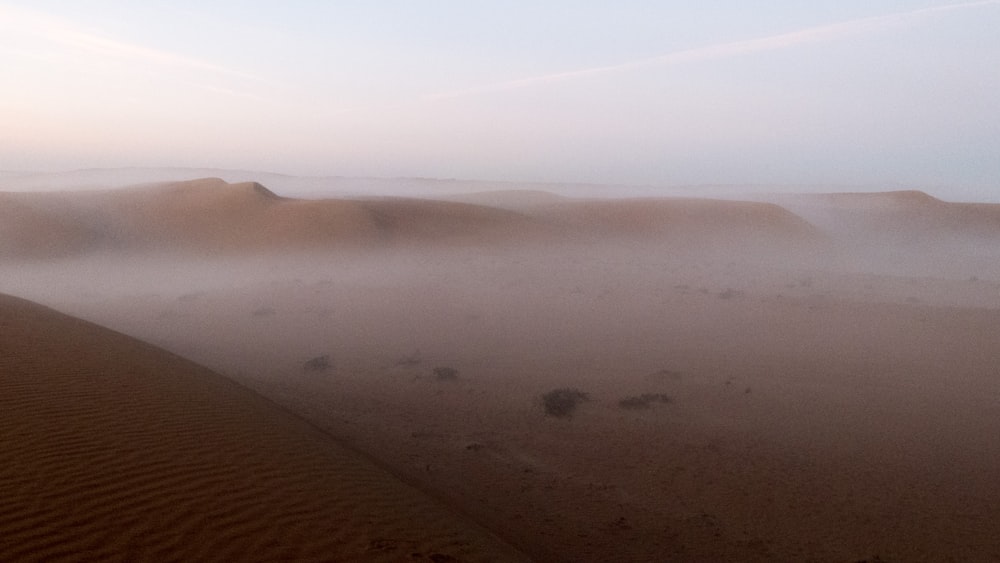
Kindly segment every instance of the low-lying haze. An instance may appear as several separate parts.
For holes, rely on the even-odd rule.
[[[917,191],[772,195],[772,202],[678,198],[573,198],[542,191],[484,191],[423,199],[390,197],[307,199],[281,197],[255,181],[233,184],[211,179],[101,191],[0,193],[0,294],[16,295],[124,333],[210,368],[308,421],[538,561],[847,561],[992,560],[1000,550],[1000,495],[994,481],[1000,466],[1000,384],[1000,204],[951,203]],[[38,439],[10,440],[37,465],[13,465],[25,479],[0,476],[29,518],[0,514],[0,529],[13,531],[12,550],[28,550],[42,538],[63,550],[71,539],[101,545],[106,534],[60,523],[81,516],[69,493],[39,500],[24,481],[50,492],[56,484],[92,500],[94,513],[118,523],[118,496],[45,476],[56,469],[117,484],[119,465],[87,464],[92,448],[78,445],[129,435],[107,458],[136,468],[140,493],[156,492],[154,510],[132,501],[125,530],[179,512],[178,523],[198,518],[206,501],[237,517],[217,523],[244,551],[256,525],[300,551],[330,541],[325,534],[292,535],[258,510],[259,495],[186,493],[187,484],[209,481],[230,494],[245,471],[262,488],[270,475],[301,477],[300,458],[264,446],[257,428],[279,424],[270,416],[212,431],[198,413],[225,413],[233,394],[200,401],[199,381],[225,381],[202,370],[183,385],[154,363],[137,362],[135,345],[121,347],[76,321],[75,328],[18,312],[4,298],[0,385],[13,386],[14,428],[30,428]],[[339,504],[374,510],[379,519],[354,520],[340,508],[314,517],[275,518],[294,528],[326,522],[360,522],[345,560],[380,560],[372,553],[417,557],[411,543],[385,544],[381,523],[406,513],[371,497],[371,487],[340,492]],[[194,546],[171,544],[179,525],[159,525],[137,535],[136,546],[218,550],[219,534],[201,535]],[[192,449],[214,455],[216,444],[256,451],[222,456],[226,479],[190,462]],[[574,412],[551,414],[545,396],[560,390],[579,401]],[[172,415],[150,419],[138,398],[153,398]],[[323,482],[351,484],[343,471],[322,468]],[[26,373],[9,365],[39,365],[44,358],[60,367]],[[39,522],[63,540],[43,536],[22,521]],[[190,440],[160,440],[154,429],[164,429]],[[158,461],[152,464],[143,444],[156,442]],[[285,489],[264,488],[287,503]],[[74,429],[71,434],[48,431],[51,425]],[[271,559],[255,552],[238,560]],[[79,398],[80,387],[101,400]]]
[[[747,3],[616,2],[260,2],[0,0],[0,450],[13,456],[0,473],[0,560],[67,558],[408,561],[996,561],[1000,552],[1000,137],[1000,0],[898,0]]]

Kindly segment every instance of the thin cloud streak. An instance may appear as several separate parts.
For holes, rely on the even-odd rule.
[[[761,38],[724,43],[684,50],[648,58],[616,64],[555,73],[513,80],[449,92],[435,94],[424,97],[422,101],[435,101],[452,99],[481,94],[518,89],[526,87],[654,66],[664,66],[720,59],[789,48],[802,45],[831,41],[906,23],[926,15],[1000,5],[1000,0],[979,0],[975,1],[919,9],[911,11],[864,18],[809,28]]]
[[[136,62],[143,64],[164,66],[196,71],[207,72],[258,81],[263,80],[254,75],[197,59],[182,56],[169,52],[115,40],[96,34],[70,23],[53,18],[43,13],[0,5],[0,24],[16,29],[21,32],[27,31],[47,39],[52,42],[76,49],[82,49],[101,56]]]
[[[89,33],[61,29],[58,33],[48,34],[49,39],[72,47],[81,48],[99,55],[160,65],[177,67],[226,75],[253,80],[262,80],[253,75],[196,59],[184,57],[168,52],[117,41]]]

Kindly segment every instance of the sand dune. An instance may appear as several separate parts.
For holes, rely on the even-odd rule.
[[[229,184],[218,178],[111,191],[6,194],[45,212],[47,219],[68,227],[54,230],[16,210],[6,212],[16,220],[0,217],[0,223],[12,239],[37,240],[36,232],[42,231],[56,243],[82,240],[79,233],[88,232],[104,249],[135,251],[198,251],[206,254],[367,247],[428,242],[488,245],[615,237],[641,238],[679,244],[709,241],[726,244],[744,244],[756,237],[770,242],[814,240],[819,236],[806,222],[774,204],[705,200],[669,199],[617,200],[569,200],[548,194],[509,192],[466,197],[467,202],[393,198],[302,200],[280,197],[256,182]]]
[[[540,190],[505,190],[443,196],[444,199],[513,210],[568,229],[576,234],[589,234],[603,239],[607,237],[651,238],[660,242],[671,240],[684,243],[712,241],[745,242],[748,237],[766,238],[771,242],[817,241],[823,238],[810,224],[776,204],[725,200],[681,198],[583,199],[575,199]]]
[[[516,212],[482,205],[432,200],[388,198],[382,199],[359,200],[358,204],[369,213],[391,239],[399,243],[433,241],[473,242],[479,244],[531,243],[557,240],[562,234],[548,224]]]
[[[112,220],[117,221],[117,237],[121,244],[146,249],[181,249],[237,252],[276,248],[293,249],[318,245],[331,246],[378,240],[378,228],[370,216],[354,202],[337,200],[307,202],[281,198],[257,183],[228,184],[217,178],[105,193],[106,207]]]
[[[53,258],[83,251],[95,243],[98,234],[83,224],[54,215],[33,207],[13,194],[0,194],[0,257],[15,258]]]
[[[88,169],[49,173],[39,172],[0,172],[0,190],[15,191],[44,191],[74,189],[115,189],[150,183],[182,182],[209,177],[221,178],[230,183],[261,182],[282,195],[314,199],[320,198],[367,197],[374,195],[433,199],[458,194],[493,191],[528,190],[545,190],[575,197],[615,197],[648,195],[654,190],[649,186],[608,185],[572,183],[536,183],[408,177],[295,176],[263,171],[213,168],[141,167]]]
[[[77,230],[66,233],[70,238],[77,239],[76,231],[96,232],[103,248],[118,251],[199,251],[205,253],[251,253],[269,250],[292,250],[350,248],[429,241],[486,244],[551,234],[550,229],[537,221],[510,211],[461,203],[396,198],[301,200],[280,197],[256,182],[229,184],[217,178],[110,191],[4,194],[45,210],[47,220],[64,223]],[[10,238],[28,241],[36,240],[35,231],[43,231],[56,241],[61,233],[12,207],[0,221]]]
[[[643,238],[685,244],[712,242],[737,247],[751,243],[784,243],[822,240],[819,232],[804,220],[776,204],[719,200],[670,198],[666,199],[591,200],[570,201],[537,207],[532,214],[598,238],[618,237]]]
[[[465,193],[438,197],[437,199],[480,205],[523,212],[536,210],[540,206],[563,202],[568,198],[554,193],[542,190],[518,189],[516,190],[499,190]]]
[[[0,470],[0,560],[249,561],[515,561],[523,558],[492,535],[456,516],[302,421],[241,387],[187,361],[127,337],[12,297],[0,297],[0,450],[5,458]]]
[[[64,260],[9,262],[0,290],[32,298],[168,349],[261,392],[542,561],[994,561],[998,559],[998,359],[1000,262],[992,232],[995,207],[946,203],[917,192],[788,197],[776,204],[680,199],[586,200],[515,191],[463,196],[461,201],[363,198],[307,201],[280,197],[259,184],[207,179],[109,192],[5,195],[10,237],[45,235],[44,220],[91,232],[101,253]],[[465,525],[299,421],[209,372],[136,342],[13,299],[1,306],[0,450],[18,461],[0,466],[0,497],[16,500],[0,507],[0,559],[78,553],[126,553],[121,558],[287,557],[350,552],[356,558],[487,558],[495,548],[448,535]],[[570,386],[590,397],[570,418],[548,417],[541,406],[543,393]],[[304,370],[303,361],[325,354],[331,361],[326,371]],[[455,369],[455,378],[438,378],[438,367]],[[634,406],[643,396],[669,400]]]
[[[812,194],[778,196],[774,200],[829,232],[842,237],[868,244],[947,244],[956,239],[978,239],[995,240],[1000,238],[1000,204],[960,203],[943,201],[920,191],[895,191],[897,192]]]

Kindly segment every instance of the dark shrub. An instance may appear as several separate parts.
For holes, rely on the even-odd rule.
[[[624,398],[619,401],[619,407],[627,409],[644,409],[649,408],[650,404],[655,403],[669,403],[671,400],[668,395],[660,393],[645,393],[639,396],[635,396]]]
[[[321,356],[315,357],[303,363],[303,369],[306,371],[324,371],[328,370],[332,367],[332,363],[328,355]]]
[[[619,405],[621,408],[638,410],[639,409],[649,409],[649,403],[638,396],[632,396],[620,400]]]
[[[457,379],[458,375],[458,371],[456,369],[449,367],[435,367],[433,371],[435,378],[440,381],[448,381]]]
[[[562,388],[547,392],[542,397],[544,408],[547,415],[558,417],[570,417],[576,408],[579,402],[589,400],[589,395],[575,388]]]

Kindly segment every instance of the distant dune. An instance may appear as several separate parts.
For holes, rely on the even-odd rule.
[[[663,199],[585,200],[560,202],[537,207],[531,214],[572,228],[579,232],[601,237],[637,237],[679,242],[687,244],[709,242],[736,245],[764,242],[777,243],[816,241],[821,239],[819,232],[809,223],[778,205],[765,203],[702,199]]]
[[[51,254],[50,247],[62,245],[69,249],[85,240],[104,249],[132,251],[194,251],[206,253],[253,253],[258,251],[350,248],[430,242],[479,245],[542,243],[593,237],[650,237],[659,242],[691,243],[706,240],[743,243],[756,237],[795,240],[818,237],[809,224],[773,204],[691,199],[575,200],[538,192],[494,192],[463,197],[464,201],[388,198],[304,200],[281,197],[256,182],[231,184],[211,178],[109,191],[77,192],[11,193],[2,195],[21,204],[0,217],[0,225],[12,240],[35,241],[41,232],[52,241],[40,247],[45,257]],[[36,247],[31,243],[18,253]]]
[[[461,519],[302,421],[247,390],[185,360],[125,336],[12,297],[0,296],[0,449],[4,457],[0,477],[0,561],[84,560],[173,561],[221,560],[230,561],[518,561],[522,557],[487,532]]]
[[[32,257],[47,258],[63,256],[83,251],[96,243],[98,236],[96,232],[85,224],[72,218],[57,215],[33,207],[13,194],[0,194],[0,257],[28,258]]]
[[[217,177],[231,183],[261,182],[282,195],[314,199],[319,198],[389,196],[416,198],[436,198],[476,192],[528,190],[546,190],[576,197],[618,197],[648,195],[653,189],[649,186],[608,185],[579,183],[543,183],[492,181],[411,177],[394,177],[298,176],[261,171],[212,168],[140,167],[88,169],[59,172],[0,172],[0,191],[59,191],[69,189],[115,189],[143,184],[189,181],[209,177]]]
[[[966,240],[994,241],[1000,237],[1000,204],[950,203],[917,191],[870,193],[774,195],[767,202],[680,198],[576,199],[536,190],[503,190],[444,196],[440,199],[375,197],[308,200],[282,197],[257,182],[228,183],[216,177],[103,191],[0,193],[0,257],[47,258],[97,250],[136,252],[193,252],[208,256],[276,251],[386,248],[426,243],[479,246],[626,241],[666,245],[674,250],[714,248],[739,249],[823,243],[832,237],[874,247],[920,243],[948,244]]]
[[[433,241],[483,244],[543,235],[549,230],[537,221],[505,210],[458,203],[395,198],[303,200],[280,197],[256,182],[230,184],[218,179],[199,180],[109,191],[0,194],[21,204],[0,216],[0,226],[10,239],[24,241],[24,253],[35,248],[39,231],[57,243],[64,234],[68,248],[79,239],[79,233],[87,233],[105,249],[131,251],[196,251],[212,253],[243,253],[270,250],[296,250],[368,247],[378,245]],[[48,223],[68,226],[62,229],[48,228]]]
[[[519,189],[517,190],[499,190],[467,193],[443,196],[436,199],[488,206],[522,212],[535,210],[540,206],[548,205],[561,202],[565,202],[567,198],[554,193],[542,190]]]
[[[946,202],[919,191],[894,191],[896,192],[810,194],[775,196],[775,201],[797,213],[828,232],[868,244],[945,244],[982,240],[995,240],[1000,238],[1000,204]]]
[[[413,241],[463,241],[486,245],[511,242],[530,243],[556,240],[560,233],[549,225],[526,215],[512,211],[483,205],[433,200],[386,198],[356,201],[358,205],[370,214],[373,220],[392,240],[402,243]]]
[[[336,200],[306,202],[278,197],[258,183],[228,184],[218,178],[193,181],[104,193],[106,220],[115,226],[115,237],[120,246],[164,250],[180,249],[235,252],[285,248],[294,249],[313,246],[363,242],[378,239],[378,227],[355,202]]]
[[[757,200],[767,194],[878,192],[888,189],[882,184],[847,185],[835,184],[684,184],[680,185],[606,184],[579,182],[543,182],[414,177],[303,176],[247,169],[164,167],[122,167],[118,168],[95,168],[53,172],[0,170],[0,191],[58,191],[70,189],[116,189],[144,184],[186,181],[215,176],[230,183],[259,182],[281,195],[311,199],[326,198],[388,196],[416,198],[461,198],[467,194],[487,192],[547,192],[565,197],[589,198],[682,197]],[[988,202],[1000,203],[1000,195],[987,189],[951,186],[934,195],[953,201]]]

